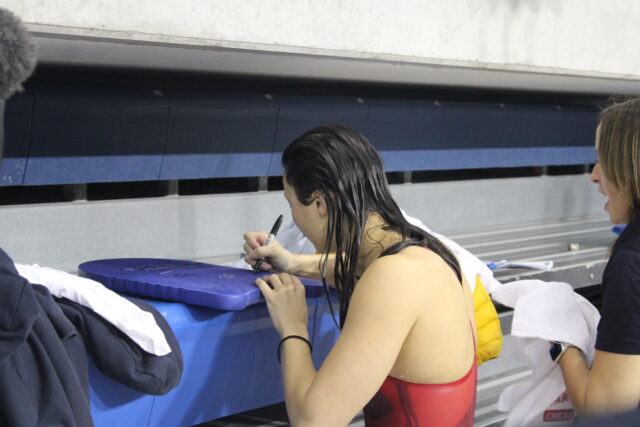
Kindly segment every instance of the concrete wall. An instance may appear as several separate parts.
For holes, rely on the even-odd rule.
[[[640,68],[635,41],[640,35],[640,2],[624,0],[484,0],[448,1],[403,0],[392,2],[377,0],[247,0],[183,1],[153,0],[1,0],[0,4],[16,12],[28,23],[59,26],[61,32],[76,30],[119,32],[122,38],[154,37],[166,41],[188,38],[203,39],[220,46],[260,45],[263,50],[294,51],[301,49],[341,52],[345,55],[383,57],[404,56],[435,63],[461,62],[473,66],[479,63],[493,64],[497,67],[539,67],[578,72],[640,76]]]
[[[230,58],[219,54],[228,50],[337,58],[389,63],[399,70],[404,63],[430,66],[433,74],[422,79],[410,74],[425,73],[421,68],[410,69],[402,79],[411,83],[462,84],[437,74],[437,67],[503,72],[483,81],[481,86],[505,86],[515,75],[531,73],[593,78],[626,82],[620,89],[630,92],[640,91],[634,79],[640,78],[640,61],[637,55],[635,41],[640,38],[640,2],[624,0],[455,0],[401,0],[393,2],[378,0],[216,0],[212,1],[122,0],[0,0],[0,5],[14,11],[44,40],[62,36],[66,40],[97,39],[134,45],[145,44],[207,48],[207,53],[199,53],[196,61],[169,54],[175,60],[164,65],[217,71],[246,72],[263,67],[253,58],[247,57],[233,68],[229,67]],[[45,60],[75,62],[85,60],[101,62],[110,54],[104,51],[97,57],[90,59],[97,46],[78,51],[53,47],[45,42],[43,52]],[[125,64],[162,65],[137,50]],[[547,84],[546,90],[565,90],[563,83],[557,80]],[[263,72],[278,74],[288,72],[273,66]],[[386,70],[389,81],[397,80],[392,66]],[[350,71],[369,77],[356,64]],[[313,70],[304,69],[301,75],[315,77]],[[335,77],[345,78],[349,75],[346,69]],[[475,79],[466,78],[468,86]],[[220,59],[212,62],[208,56]],[[327,64],[314,64],[321,68]]]

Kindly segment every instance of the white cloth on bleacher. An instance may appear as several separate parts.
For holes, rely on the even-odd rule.
[[[492,297],[494,301],[514,309],[511,335],[516,338],[518,353],[528,360],[533,370],[532,376],[519,383],[509,386],[501,393],[498,403],[498,411],[510,412],[504,426],[532,426],[545,425],[545,413],[566,390],[560,367],[551,360],[549,353],[551,341],[568,343],[579,348],[586,356],[590,365],[594,355],[597,327],[600,317],[598,310],[587,300],[575,292],[569,284],[560,282],[546,282],[539,280],[523,280],[504,284],[494,290]],[[561,425],[556,421],[548,421],[549,425]]]
[[[158,356],[162,356],[170,353],[171,349],[162,330],[157,324],[152,313],[146,312],[125,298],[110,290],[100,283],[89,279],[76,276],[63,271],[37,265],[24,265],[15,263],[15,266],[19,274],[33,284],[38,284],[44,286],[55,296],[59,298],[66,298],[92,310],[125,334],[145,351]]]

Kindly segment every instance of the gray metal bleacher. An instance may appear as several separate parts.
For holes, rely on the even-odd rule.
[[[576,289],[599,283],[606,262],[608,247],[614,237],[611,224],[605,215],[520,224],[501,227],[495,227],[489,231],[454,234],[452,238],[459,242],[470,251],[483,260],[507,259],[514,262],[521,261],[551,260],[555,263],[551,271],[543,271],[520,268],[499,269],[495,273],[495,277],[504,282],[534,278],[547,281],[562,281],[572,284]]]

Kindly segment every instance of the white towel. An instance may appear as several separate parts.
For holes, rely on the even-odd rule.
[[[27,265],[15,264],[18,273],[31,283],[43,285],[55,296],[61,298],[66,298],[92,310],[129,337],[145,351],[158,356],[162,356],[170,353],[171,349],[162,330],[157,324],[152,314],[141,309],[136,305],[95,281],[77,276],[61,271],[37,265]]]
[[[421,220],[408,216],[403,210],[402,212],[408,222],[428,232],[438,239],[455,255],[459,262],[462,273],[466,280],[472,293],[475,290],[476,278],[479,275],[486,290],[490,295],[502,283],[495,279],[492,272],[485,263],[452,240],[441,234],[431,231]]]
[[[298,254],[314,254],[316,250],[311,241],[306,238],[300,229],[299,229],[292,220],[278,235],[277,238],[278,242],[290,252]]]
[[[514,309],[511,335],[517,338],[516,343],[519,353],[530,362],[533,372],[531,377],[507,388],[501,393],[498,403],[498,410],[510,413],[504,426],[531,426],[544,425],[543,414],[566,389],[560,368],[549,356],[550,341],[566,342],[579,348],[587,357],[589,365],[593,359],[597,327],[600,317],[598,310],[585,298],[575,293],[569,284],[558,282],[545,282],[538,280],[524,280],[504,284],[495,290],[492,295],[493,300]],[[553,426],[560,425],[554,421]]]

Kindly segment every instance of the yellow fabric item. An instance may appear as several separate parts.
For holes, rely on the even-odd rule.
[[[500,353],[502,345],[502,333],[499,319],[495,308],[490,297],[484,287],[479,275],[476,278],[476,285],[473,293],[474,309],[477,331],[477,362],[478,366],[490,359],[497,358]]]

